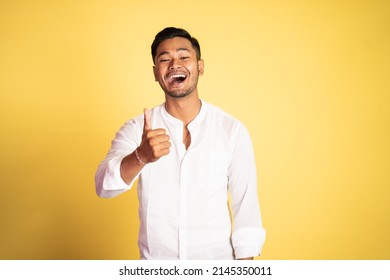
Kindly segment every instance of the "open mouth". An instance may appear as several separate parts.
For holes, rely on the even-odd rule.
[[[176,85],[180,84],[186,80],[187,76],[186,74],[180,73],[178,74],[173,74],[169,76],[168,76],[167,80],[170,85]]]

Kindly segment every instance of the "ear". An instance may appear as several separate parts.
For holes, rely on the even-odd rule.
[[[153,74],[154,72],[155,81],[158,81],[157,76],[157,70],[155,65],[153,65]]]
[[[198,67],[199,75],[203,75],[204,71],[204,63],[203,59],[199,59],[198,62]]]

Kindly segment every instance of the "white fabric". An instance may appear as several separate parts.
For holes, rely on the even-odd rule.
[[[215,106],[202,101],[202,106],[198,115],[188,126],[191,136],[191,144],[187,150],[182,142],[183,123],[169,114],[163,104],[152,109],[152,129],[165,128],[170,136],[172,144],[169,154],[152,163],[146,165],[139,175],[138,189],[140,223],[139,244],[141,259],[229,259],[258,256],[265,240],[265,231],[262,227],[257,191],[256,169],[251,140],[246,128],[238,121]],[[141,142],[144,121],[142,115],[125,123],[118,132],[106,157],[99,166],[95,177],[97,194],[101,197],[110,198],[130,189],[135,180],[128,186],[120,177],[120,164],[122,159],[137,148]],[[233,233],[228,202],[228,193],[230,189],[231,207],[234,222]]]

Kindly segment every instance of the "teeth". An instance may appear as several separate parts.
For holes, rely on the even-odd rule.
[[[186,79],[187,76],[185,74],[181,74],[181,73],[179,74],[174,74],[168,77],[168,81],[171,83],[172,82],[176,79],[182,78],[183,80]]]
[[[187,76],[183,74],[176,74],[174,75],[173,75],[169,77],[170,79],[179,78],[184,78]]]

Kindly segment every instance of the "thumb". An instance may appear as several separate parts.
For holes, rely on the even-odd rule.
[[[152,130],[151,121],[151,110],[145,108],[144,111],[144,126],[143,130],[144,132],[147,131]]]

